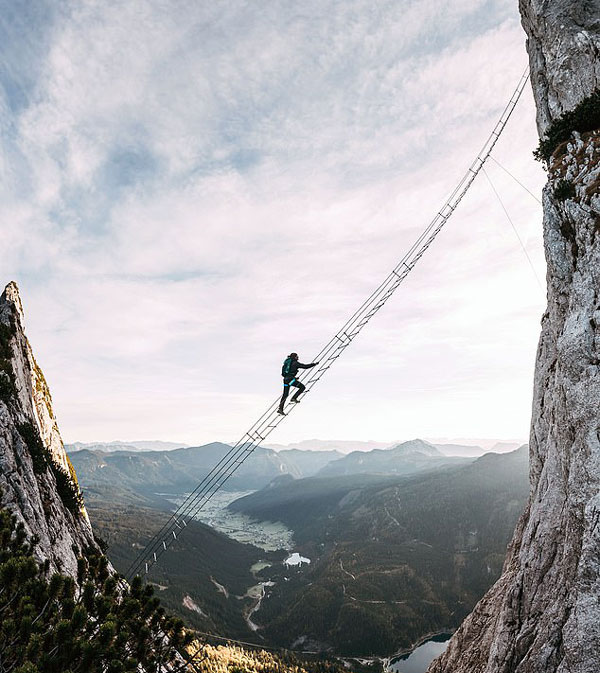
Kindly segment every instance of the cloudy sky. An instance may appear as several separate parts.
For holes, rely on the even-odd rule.
[[[516,0],[260,0],[208,1],[0,0],[0,281],[17,280],[26,306],[28,334],[51,387],[65,441],[155,438],[193,443],[236,439],[280,392],[280,362],[293,349],[307,362],[383,279],[439,208],[485,140],[527,64]],[[534,358],[545,295],[485,175],[480,177],[444,231],[394,297],[293,415],[269,440],[282,443],[314,437],[381,440],[419,436],[527,438]],[[529,86],[493,156],[539,197],[545,177],[531,156],[536,140],[533,102]],[[540,204],[492,161],[487,169],[508,210],[543,285],[544,273]]]

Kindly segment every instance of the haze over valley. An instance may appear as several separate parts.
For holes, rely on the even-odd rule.
[[[420,641],[429,634],[452,632],[500,573],[507,543],[528,493],[526,447],[502,453],[487,453],[479,446],[432,443],[417,439],[382,448],[351,442],[307,442],[303,448],[257,448],[218,494],[203,508],[174,553],[152,569],[150,576],[166,605],[200,629],[291,649],[325,651],[343,657],[389,656]],[[108,544],[108,554],[117,569],[124,571],[155,530],[230,448],[226,444],[214,444],[165,450],[121,450],[113,443],[107,449],[70,447],[70,456],[84,491],[93,524]]]

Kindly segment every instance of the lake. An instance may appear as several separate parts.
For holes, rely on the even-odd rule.
[[[412,652],[390,659],[387,670],[396,673],[424,673],[432,660],[444,652],[451,636],[448,634],[441,634],[432,638],[415,648]]]

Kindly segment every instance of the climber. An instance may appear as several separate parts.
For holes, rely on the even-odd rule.
[[[304,385],[295,378],[299,369],[308,369],[313,367],[320,363],[303,364],[299,362],[297,353],[293,352],[285,360],[282,367],[283,385],[283,394],[279,406],[278,413],[284,416],[284,405],[289,393],[290,385],[298,389],[290,401],[296,403],[300,403],[299,397],[305,389]]]

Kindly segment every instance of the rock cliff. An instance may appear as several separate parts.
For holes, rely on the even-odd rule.
[[[596,673],[600,670],[600,160],[600,133],[587,129],[587,133],[572,133],[568,141],[554,147],[548,164],[549,178],[543,194],[545,251],[547,260],[548,306],[542,320],[542,331],[537,355],[530,441],[530,499],[512,540],[502,575],[451,639],[446,653],[432,663],[428,673]],[[575,119],[578,107],[600,87],[600,3],[596,0],[521,0],[520,6],[527,42],[540,137],[544,137],[568,112]]]
[[[16,284],[10,283],[0,297],[0,505],[11,511],[24,526],[28,537],[37,537],[36,554],[41,561],[48,561],[50,570],[75,576],[77,571],[77,558],[85,551],[98,550],[81,496],[74,471],[65,452],[53,411],[50,393],[43,374],[35,359],[30,345],[25,335],[23,309]]]

